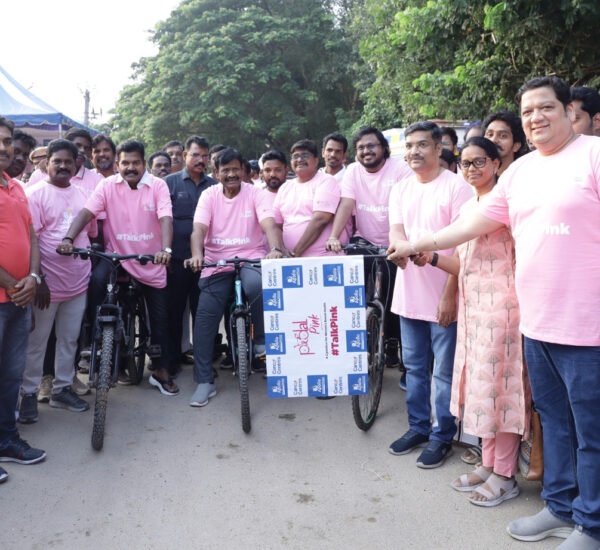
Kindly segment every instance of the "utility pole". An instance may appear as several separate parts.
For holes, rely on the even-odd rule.
[[[85,126],[89,126],[89,117],[90,97],[90,93],[88,89],[87,88],[84,92],[84,118],[83,122]]]

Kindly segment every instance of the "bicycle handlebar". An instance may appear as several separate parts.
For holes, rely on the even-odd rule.
[[[385,247],[374,245],[366,242],[350,243],[346,245],[341,245],[342,250],[351,250],[364,251],[368,253],[362,255],[366,255],[381,258],[387,258],[387,248]]]
[[[240,258],[236,257],[231,259],[221,259],[216,262],[207,263],[205,262],[202,263],[203,268],[208,267],[224,267],[228,264],[232,265],[236,265],[241,263],[260,264],[261,259],[252,259]]]
[[[92,248],[74,248],[68,252],[61,252],[57,250],[58,253],[62,255],[72,255],[77,258],[78,257],[85,261],[91,256],[99,257],[105,260],[109,260],[113,263],[120,261],[133,259],[137,261],[142,265],[145,265],[149,262],[154,262],[154,255],[133,254],[127,255],[122,255],[115,253],[108,253],[99,251]]]

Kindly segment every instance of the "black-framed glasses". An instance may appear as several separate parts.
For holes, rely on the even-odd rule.
[[[477,157],[472,160],[474,161],[463,160],[459,160],[458,162],[462,170],[468,170],[472,164],[477,168],[483,168],[486,164],[489,158],[490,157]]]

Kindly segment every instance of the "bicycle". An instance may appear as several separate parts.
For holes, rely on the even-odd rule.
[[[107,292],[104,302],[97,308],[95,321],[92,333],[92,343],[89,375],[91,386],[96,389],[96,394],[91,442],[94,449],[100,451],[103,446],[108,395],[109,389],[117,383],[121,361],[125,361],[125,367],[133,384],[139,384],[143,377],[146,354],[151,357],[157,355],[156,346],[149,345],[150,332],[145,303],[137,281],[131,277],[121,282],[118,272],[122,261],[133,259],[144,265],[154,260],[153,255],[122,255],[102,252],[94,247],[82,249],[76,248],[63,254],[86,260],[93,257],[110,262],[113,266],[106,286]]]
[[[373,296],[367,298],[366,322],[368,366],[368,394],[352,395],[352,407],[355,423],[361,430],[366,431],[370,429],[375,421],[381,396],[385,361],[384,340],[385,305],[381,300],[381,291],[383,274],[382,259],[387,257],[386,248],[359,241],[359,242],[341,246],[344,251],[354,251],[363,255],[368,255],[375,259],[375,272]]]
[[[241,273],[242,264],[260,265],[261,260],[235,257],[231,259],[224,259],[211,263],[203,263],[203,268],[208,267],[222,268],[229,264],[234,266],[234,299],[232,303],[229,322],[231,338],[230,344],[234,366],[234,373],[238,378],[240,395],[242,428],[245,433],[250,433],[251,425],[248,380],[251,370],[250,366],[253,357],[252,348],[253,329],[249,304],[244,297],[242,288]]]

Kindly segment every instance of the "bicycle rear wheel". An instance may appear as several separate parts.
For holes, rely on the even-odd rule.
[[[240,316],[235,320],[237,349],[237,373],[240,392],[242,426],[244,433],[249,433],[251,429],[248,382],[249,372],[249,350],[247,337],[246,317]]]
[[[145,366],[147,341],[148,337],[145,308],[144,303],[138,301],[135,307],[135,311],[127,311],[125,327],[128,340],[128,344],[126,350],[126,357],[125,366],[132,384],[139,385],[143,378]]]
[[[93,448],[98,451],[102,449],[103,445],[107,404],[108,396],[111,381],[114,340],[114,325],[106,324],[102,330],[102,347],[99,366],[96,379],[96,396],[94,412],[93,427],[91,440]]]
[[[365,431],[369,430],[375,421],[381,395],[384,370],[384,348],[383,331],[381,315],[378,309],[370,307],[367,312],[366,328],[367,332],[368,372],[368,393],[363,395],[352,395],[352,407],[354,419],[356,424],[360,429]]]

